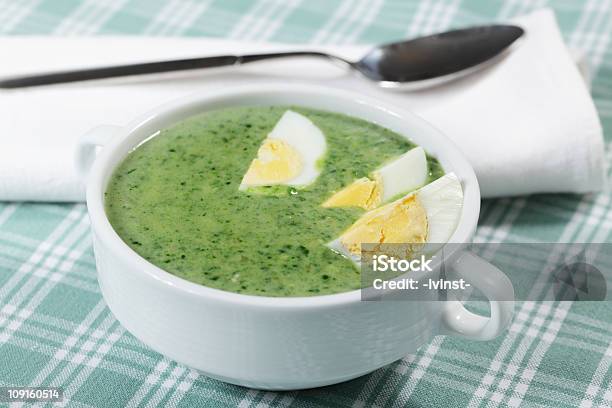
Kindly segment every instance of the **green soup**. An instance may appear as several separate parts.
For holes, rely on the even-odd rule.
[[[326,137],[327,149],[320,174],[314,183],[303,189],[280,186],[239,192],[239,184],[262,142],[288,107],[271,106],[235,108],[208,112],[190,118],[164,130],[131,152],[117,168],[109,183],[105,196],[106,213],[116,232],[130,247],[144,258],[172,274],[190,281],[210,287],[238,293],[267,296],[311,296],[349,291],[360,287],[360,272],[350,261],[324,246],[346,230],[364,211],[358,208],[322,208],[320,204],[335,191],[368,174],[385,162],[415,146],[401,136],[380,126],[345,115],[297,107],[290,108],[304,115],[320,128]],[[428,158],[431,181],[444,172],[435,159]]]

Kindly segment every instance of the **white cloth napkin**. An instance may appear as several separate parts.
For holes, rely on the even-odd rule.
[[[480,72],[442,86],[416,92],[401,92],[384,90],[327,62],[310,59],[279,60],[225,69],[18,90],[0,91],[0,200],[79,201],[84,200],[84,189],[77,177],[73,163],[74,150],[78,139],[87,130],[101,124],[125,124],[138,115],[170,99],[220,86],[279,78],[286,80],[311,81],[360,91],[395,103],[418,113],[439,128],[459,145],[475,169],[485,197],[547,192],[587,192],[601,189],[604,179],[602,132],[598,117],[584,80],[562,39],[551,10],[541,10],[515,21],[527,30],[527,35],[507,57]],[[250,53],[296,48],[275,44],[253,44],[207,39],[113,38],[0,38],[0,75],[12,75],[49,70],[193,56],[235,53]],[[325,46],[318,48],[356,59],[370,47]]]

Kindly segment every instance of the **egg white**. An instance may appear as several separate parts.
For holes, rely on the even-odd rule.
[[[428,220],[428,229],[427,242],[434,244],[444,244],[448,242],[457,227],[461,214],[463,206],[463,191],[459,178],[453,173],[449,173],[424,186],[416,192],[418,198],[426,211]]]
[[[379,175],[382,182],[382,204],[396,197],[400,194],[412,191],[424,185],[428,176],[428,166],[425,152],[422,147],[415,147],[393,161],[375,171]]]

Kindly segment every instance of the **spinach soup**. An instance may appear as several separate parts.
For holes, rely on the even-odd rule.
[[[393,198],[394,190],[377,190],[373,171],[416,147],[406,138],[378,125],[346,115],[298,107],[262,106],[233,108],[207,112],[187,119],[161,131],[132,151],[115,170],[105,193],[106,214],[118,235],[139,255],[173,275],[210,287],[238,293],[266,296],[311,296],[349,291],[360,288],[360,271],[350,259],[330,249],[328,244],[338,237],[367,212]],[[434,158],[426,156],[426,183],[443,176],[442,168]],[[308,146],[294,143],[301,131],[321,140]],[[356,205],[344,205],[350,196],[364,198]]]

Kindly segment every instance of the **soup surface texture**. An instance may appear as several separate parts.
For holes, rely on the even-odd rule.
[[[241,180],[262,142],[288,107],[267,107],[241,107],[208,112],[190,118],[160,132],[130,153],[114,172],[105,194],[106,213],[115,231],[135,251],[147,260],[174,275],[205,286],[238,293],[266,296],[309,296],[344,292],[360,288],[360,272],[352,262],[329,249],[325,244],[336,238],[365,212],[359,208],[324,208],[320,205],[333,193],[358,178],[366,176],[382,164],[415,146],[403,137],[378,125],[345,115],[297,107],[289,107],[310,119],[325,135],[327,147],[320,174],[313,184],[301,189],[284,186],[262,187],[239,192]],[[428,157],[429,182],[444,173],[436,159]]]

